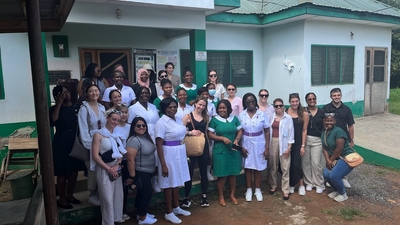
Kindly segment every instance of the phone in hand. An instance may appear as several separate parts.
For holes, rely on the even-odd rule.
[[[232,149],[239,151],[242,151],[243,148],[242,147],[238,145],[232,144]]]

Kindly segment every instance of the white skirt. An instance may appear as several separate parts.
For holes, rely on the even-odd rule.
[[[245,169],[251,169],[259,171],[265,170],[267,167],[267,161],[264,156],[265,144],[265,140],[264,135],[256,136],[251,137],[243,135],[243,147],[248,150],[248,154],[247,158],[243,158],[243,165]]]
[[[161,188],[173,188],[183,186],[185,182],[190,180],[188,164],[186,153],[186,149],[185,145],[171,146],[163,146],[165,162],[168,169],[168,176],[163,178],[162,173],[162,167],[160,164],[158,167],[158,183]]]

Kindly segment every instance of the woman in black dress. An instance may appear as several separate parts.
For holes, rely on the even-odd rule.
[[[51,107],[49,111],[50,117],[50,125],[56,127],[56,132],[54,136],[52,147],[53,153],[54,175],[57,176],[57,183],[56,187],[59,195],[59,199],[57,202],[58,206],[62,208],[69,209],[73,207],[70,203],[75,204],[80,204],[81,202],[73,196],[73,193],[77,179],[78,171],[85,168],[84,162],[69,156],[75,139],[77,124],[76,107],[71,102],[69,90],[64,86],[58,85],[53,90],[53,96],[56,101],[56,105]]]

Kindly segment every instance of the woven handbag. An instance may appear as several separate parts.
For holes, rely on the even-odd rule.
[[[206,140],[205,139],[204,133],[200,133],[202,134],[198,136],[186,136],[184,140],[186,146],[186,150],[187,156],[199,156],[203,154],[205,143]],[[190,121],[191,123],[194,130],[195,130],[195,126],[194,125],[190,114],[189,113]]]

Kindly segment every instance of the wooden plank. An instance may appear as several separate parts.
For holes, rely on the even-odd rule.
[[[12,150],[25,151],[23,150],[31,151],[36,149],[37,151],[38,147],[38,143],[37,138],[10,138],[9,141],[8,146],[8,148],[11,152]]]

